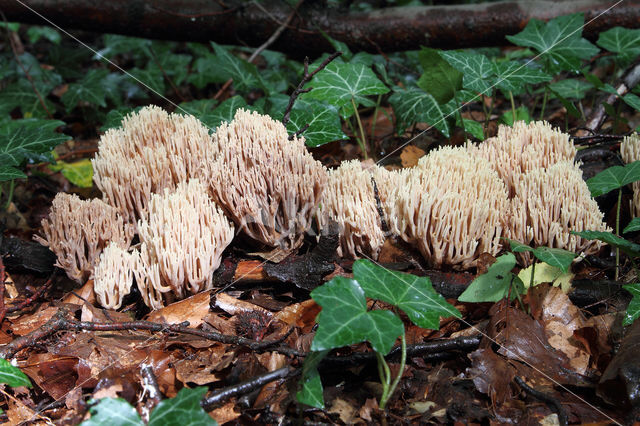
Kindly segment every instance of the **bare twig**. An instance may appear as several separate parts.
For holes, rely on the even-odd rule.
[[[248,62],[252,63],[258,56],[263,51],[276,41],[281,34],[288,26],[297,12],[298,9],[304,0],[299,0],[288,17],[285,22],[281,24],[271,36],[271,37],[267,40],[254,51],[248,59]],[[218,99],[229,87],[234,79],[228,79],[224,84],[218,91],[212,99]]]
[[[68,327],[69,322],[67,318],[70,313],[66,308],[60,308],[53,317],[40,327],[24,336],[20,336],[4,346],[0,350],[0,358],[8,359],[13,357],[20,350],[37,345],[43,339],[55,333]]]
[[[162,394],[159,388],[155,374],[154,374],[152,366],[148,364],[143,364],[140,371],[142,377],[144,389],[148,392],[148,397],[146,407],[149,413],[163,398]]]
[[[293,92],[290,97],[289,102],[283,116],[282,123],[286,126],[290,119],[290,114],[294,104],[300,94],[308,92],[312,89],[311,88],[303,89],[304,85],[312,79],[314,75],[323,69],[336,58],[342,54],[342,52],[338,51],[332,54],[328,57],[313,71],[310,74],[308,70],[309,65],[309,61],[308,57],[305,57],[304,62],[304,70],[303,77],[296,89]]]
[[[566,413],[560,402],[555,398],[542,392],[535,389],[526,384],[519,376],[515,376],[515,381],[526,393],[543,402],[553,407],[558,417],[558,423],[563,426],[566,426],[568,423],[568,418]]]
[[[269,383],[276,380],[287,379],[299,374],[301,370],[288,366],[264,374],[243,382],[222,389],[205,398],[201,402],[201,406],[207,411],[213,410],[215,406],[227,400],[232,397],[248,393]]]
[[[57,274],[59,268],[55,268],[54,271],[46,282],[40,286],[40,288],[29,297],[24,300],[18,304],[7,308],[7,313],[15,312],[23,309],[29,306],[50,288],[53,282],[53,280]]]

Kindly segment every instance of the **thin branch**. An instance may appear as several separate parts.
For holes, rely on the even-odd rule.
[[[51,288],[54,279],[59,269],[55,267],[54,271],[45,283],[35,292],[31,296],[27,298],[23,301],[16,305],[7,308],[7,313],[15,312],[23,309],[29,306],[50,288]]]
[[[312,79],[314,75],[323,69],[336,58],[342,54],[342,52],[338,51],[332,54],[328,57],[311,73],[308,72],[309,61],[308,57],[305,57],[304,62],[304,71],[302,79],[297,87],[291,95],[282,120],[282,123],[286,126],[290,119],[290,114],[294,104],[300,94],[305,93],[311,90],[311,88],[303,89],[304,85]]]
[[[150,412],[163,398],[162,394],[159,388],[155,374],[154,374],[152,366],[148,364],[143,364],[141,368],[140,373],[142,378],[143,384],[144,389],[148,392],[148,399],[146,404],[147,412]]]
[[[553,407],[558,417],[558,423],[563,426],[566,426],[568,423],[568,418],[566,413],[560,402],[552,396],[546,394],[531,387],[525,383],[525,381],[518,376],[515,376],[514,380],[526,393],[543,402]]]

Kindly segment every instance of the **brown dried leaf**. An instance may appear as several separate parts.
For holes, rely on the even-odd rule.
[[[215,296],[215,306],[232,315],[237,314],[241,312],[252,312],[256,311],[261,312],[270,317],[273,315],[270,311],[251,303],[237,299],[225,293],[220,293]]]
[[[93,289],[93,280],[88,280],[80,289],[67,293],[61,302],[65,303],[80,305],[87,303],[94,305],[96,300],[95,293]]]
[[[78,376],[77,372],[78,358],[63,356],[63,357],[48,353],[41,353],[39,354],[31,354],[28,359],[26,367],[22,367],[22,371],[26,374],[41,388],[49,395],[56,400],[65,396],[70,390],[74,388]]]
[[[343,399],[339,398],[335,398],[333,402],[331,407],[327,412],[338,414],[340,420],[346,424],[352,424],[355,419],[358,412],[352,405]]]
[[[473,377],[473,382],[477,390],[488,395],[491,399],[492,405],[501,405],[514,396],[510,385],[515,375],[515,371],[504,358],[500,357],[492,349],[479,349],[467,355],[472,363],[472,367],[467,369],[467,376]]]
[[[40,327],[53,317],[54,314],[58,311],[58,307],[49,306],[34,313],[34,314],[22,316],[12,322],[12,332],[18,336],[23,336]]]
[[[230,422],[236,419],[242,415],[234,410],[235,406],[236,405],[234,401],[229,401],[221,407],[215,409],[208,414],[220,425]]]
[[[171,304],[158,310],[153,311],[148,315],[147,320],[155,322],[174,324],[189,321],[189,327],[195,328],[201,325],[209,312],[210,295],[210,291],[204,291],[188,298]]]
[[[194,383],[198,385],[204,385],[216,382],[223,378],[217,372],[225,368],[230,364],[232,356],[226,353],[224,345],[217,345],[206,350],[202,350],[191,356],[174,361],[173,363],[176,373],[176,378],[184,384],[190,383]]]
[[[307,327],[312,327],[315,323],[315,318],[322,308],[311,299],[288,306],[283,309],[279,312],[275,314],[275,319],[288,325],[289,326],[294,326],[294,325],[303,329]]]
[[[403,167],[413,167],[417,165],[418,161],[421,157],[425,155],[425,151],[413,145],[407,145],[402,151],[400,155],[401,163]]]

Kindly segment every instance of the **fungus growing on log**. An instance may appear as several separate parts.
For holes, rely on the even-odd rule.
[[[118,208],[128,221],[134,222],[144,217],[152,193],[161,193],[165,188],[174,189],[178,183],[199,175],[204,161],[211,155],[214,148],[207,128],[193,116],[168,113],[156,106],[149,106],[124,118],[121,128],[108,130],[100,139],[96,156],[92,161],[96,186],[102,191],[105,201]]]
[[[284,125],[268,116],[240,109],[231,122],[221,124],[213,136],[215,148],[218,153],[217,159],[206,163],[208,181],[212,196],[245,235],[269,247],[290,250],[298,246],[302,240],[303,234],[310,226],[321,196],[322,190],[328,180],[325,167],[313,158],[304,145],[304,138],[295,137],[290,141]]]
[[[405,241],[417,246],[427,261],[436,268],[446,264],[461,268],[468,268],[474,266],[479,254],[486,252],[496,255],[500,248],[500,239],[507,224],[508,200],[506,186],[497,173],[485,159],[473,155],[463,148],[444,147],[432,152],[420,159],[417,166],[409,171],[398,194],[396,202],[397,215],[404,219],[398,223],[397,230]]]
[[[117,309],[121,306],[123,298],[129,293],[133,282],[134,257],[128,251],[123,249],[116,244],[110,243],[100,255],[98,263],[94,271],[94,290],[96,294],[98,302],[105,308],[110,309]]]
[[[322,229],[331,221],[338,222],[340,234],[340,245],[338,249],[338,256],[348,255],[355,258],[359,254],[364,254],[376,259],[385,239],[381,226],[380,217],[376,205],[373,185],[371,181],[372,173],[368,170],[364,170],[359,160],[344,161],[339,167],[328,172],[328,181],[322,195],[319,217]]]
[[[622,158],[625,163],[629,163],[640,160],[640,136],[637,132],[624,138],[620,146],[620,150]],[[632,182],[633,194],[633,201],[632,208],[634,217],[640,216],[640,181]]]
[[[511,224],[509,237],[525,244],[533,246],[546,246],[590,254],[597,252],[603,243],[596,240],[589,241],[571,234],[570,231],[592,230],[597,231],[611,231],[603,221],[603,216],[582,177],[582,170],[572,161],[562,161],[545,169],[539,168],[517,176],[515,183],[515,196],[511,201]]]
[[[126,222],[115,208],[98,199],[83,201],[78,196],[65,193],[58,193],[54,199],[47,219],[42,220],[42,236],[34,236],[35,240],[51,249],[57,256],[56,265],[64,269],[70,278],[80,283],[86,281],[92,274],[100,254],[110,241],[123,249],[128,248],[134,233],[134,227]]]
[[[515,182],[517,175],[541,168],[546,168],[561,161],[574,161],[576,150],[568,135],[557,129],[553,129],[549,123],[540,121],[527,124],[523,121],[516,121],[513,127],[505,126],[499,127],[497,136],[490,138],[478,145],[467,144],[467,148],[474,154],[478,155],[490,162],[507,185],[512,197],[515,192]]]
[[[174,192],[166,188],[162,195],[153,193],[149,206],[147,217],[138,222],[138,231],[142,246],[140,252],[134,255],[136,259],[136,280],[146,303],[154,309],[162,306],[161,294],[170,290],[176,298],[183,298],[188,294],[194,294],[212,287],[213,273],[220,264],[222,253],[234,237],[233,227],[223,213],[207,195],[206,186],[195,179],[179,184]]]

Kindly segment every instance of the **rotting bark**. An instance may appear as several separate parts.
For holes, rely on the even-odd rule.
[[[368,12],[355,12],[337,8],[326,7],[325,2],[307,2],[301,6],[296,16],[271,48],[298,56],[313,55],[334,50],[319,30],[346,44],[353,51],[387,52],[417,49],[423,46],[446,48],[456,48],[506,44],[505,35],[520,32],[531,18],[547,20],[564,14],[584,12],[586,23],[613,5],[611,1],[597,0],[580,0],[565,2],[537,0],[533,1],[508,1],[467,5],[431,6],[386,8]],[[213,40],[219,43],[259,46],[270,38],[291,12],[292,8],[280,0],[265,0],[259,3],[237,0],[227,0],[223,3],[206,0],[114,0],[99,3],[82,0],[0,0],[0,9],[6,14],[8,20],[34,24],[47,24],[42,16],[65,29],[78,29],[153,38],[204,42]],[[600,19],[596,19],[585,27],[585,36],[594,40],[600,32],[615,26],[634,28],[640,27],[640,0],[627,0],[615,6]],[[32,11],[20,3],[26,4]]]

